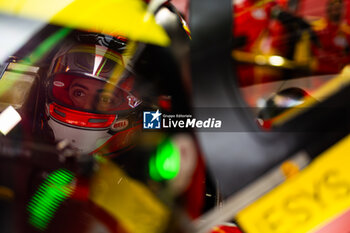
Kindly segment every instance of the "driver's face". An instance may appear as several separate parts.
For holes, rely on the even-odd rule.
[[[122,103],[122,95],[121,91],[117,88],[113,93],[104,91],[104,84],[106,83],[97,80],[84,78],[75,78],[72,82],[69,88],[69,97],[72,101],[73,105],[78,108],[94,111],[94,110],[101,111],[109,111],[118,106]]]

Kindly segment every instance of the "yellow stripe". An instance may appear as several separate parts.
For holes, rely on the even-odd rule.
[[[169,218],[169,211],[143,184],[129,177],[120,169],[116,165],[109,161],[104,159],[104,161],[100,163],[98,172],[94,176],[92,180],[91,191],[91,200],[100,206],[108,212],[130,232],[141,233],[154,233],[163,232]]]
[[[332,219],[350,208],[350,159],[349,155],[350,147],[350,136],[347,137],[321,155],[302,172],[292,177],[263,197],[240,212],[237,217],[239,223],[247,233],[305,233],[319,228]]]
[[[141,0],[73,0],[0,0],[0,12],[37,19],[64,26],[92,31],[113,35],[117,34],[126,36],[130,39],[159,45],[166,46],[170,44],[170,40],[163,28],[156,24],[153,14],[149,13],[145,3]]]
[[[313,98],[309,97],[305,98],[305,100],[303,104],[297,106],[296,108],[292,108],[286,111],[274,119],[272,123],[274,126],[278,126],[300,114],[306,110],[311,107],[316,103],[316,99],[323,99],[326,97],[328,97],[337,92],[345,86],[350,84],[350,67],[349,65],[345,67],[344,68],[340,74],[326,83],[326,84],[321,87],[312,94]]]

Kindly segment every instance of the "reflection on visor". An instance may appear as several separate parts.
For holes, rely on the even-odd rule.
[[[80,76],[68,73],[62,73],[54,75],[52,81],[50,94],[53,99],[67,107],[69,107],[78,110],[82,110],[90,112],[107,113],[111,113],[130,109],[138,105],[131,105],[130,99],[137,99],[133,95],[119,87],[115,87],[112,92],[105,91],[106,82],[99,80],[95,78]],[[138,103],[141,102],[137,100]]]
[[[53,74],[63,72],[71,72],[87,74],[96,77],[107,80],[112,76],[113,72],[117,66],[124,66],[123,58],[122,55],[111,51],[105,48],[95,45],[97,46],[77,46],[72,49],[67,53],[57,58],[56,62],[52,68]]]

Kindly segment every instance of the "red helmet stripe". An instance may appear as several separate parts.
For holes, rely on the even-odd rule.
[[[56,120],[65,123],[76,126],[87,128],[92,128],[101,129],[110,127],[114,121],[117,115],[103,114],[98,114],[85,112],[71,109],[67,108],[56,103],[50,103],[49,108],[50,116]]]

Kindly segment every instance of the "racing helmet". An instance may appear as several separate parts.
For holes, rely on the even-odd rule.
[[[129,69],[125,67],[123,52],[126,45],[126,39],[102,34],[75,32],[73,36],[62,45],[54,57],[49,68],[46,83],[46,108],[47,124],[52,130],[55,140],[66,140],[81,153],[101,153],[105,155],[111,155],[129,148],[132,144],[132,139],[137,133],[140,128],[140,123],[137,116],[141,102],[134,90],[135,74]]]

